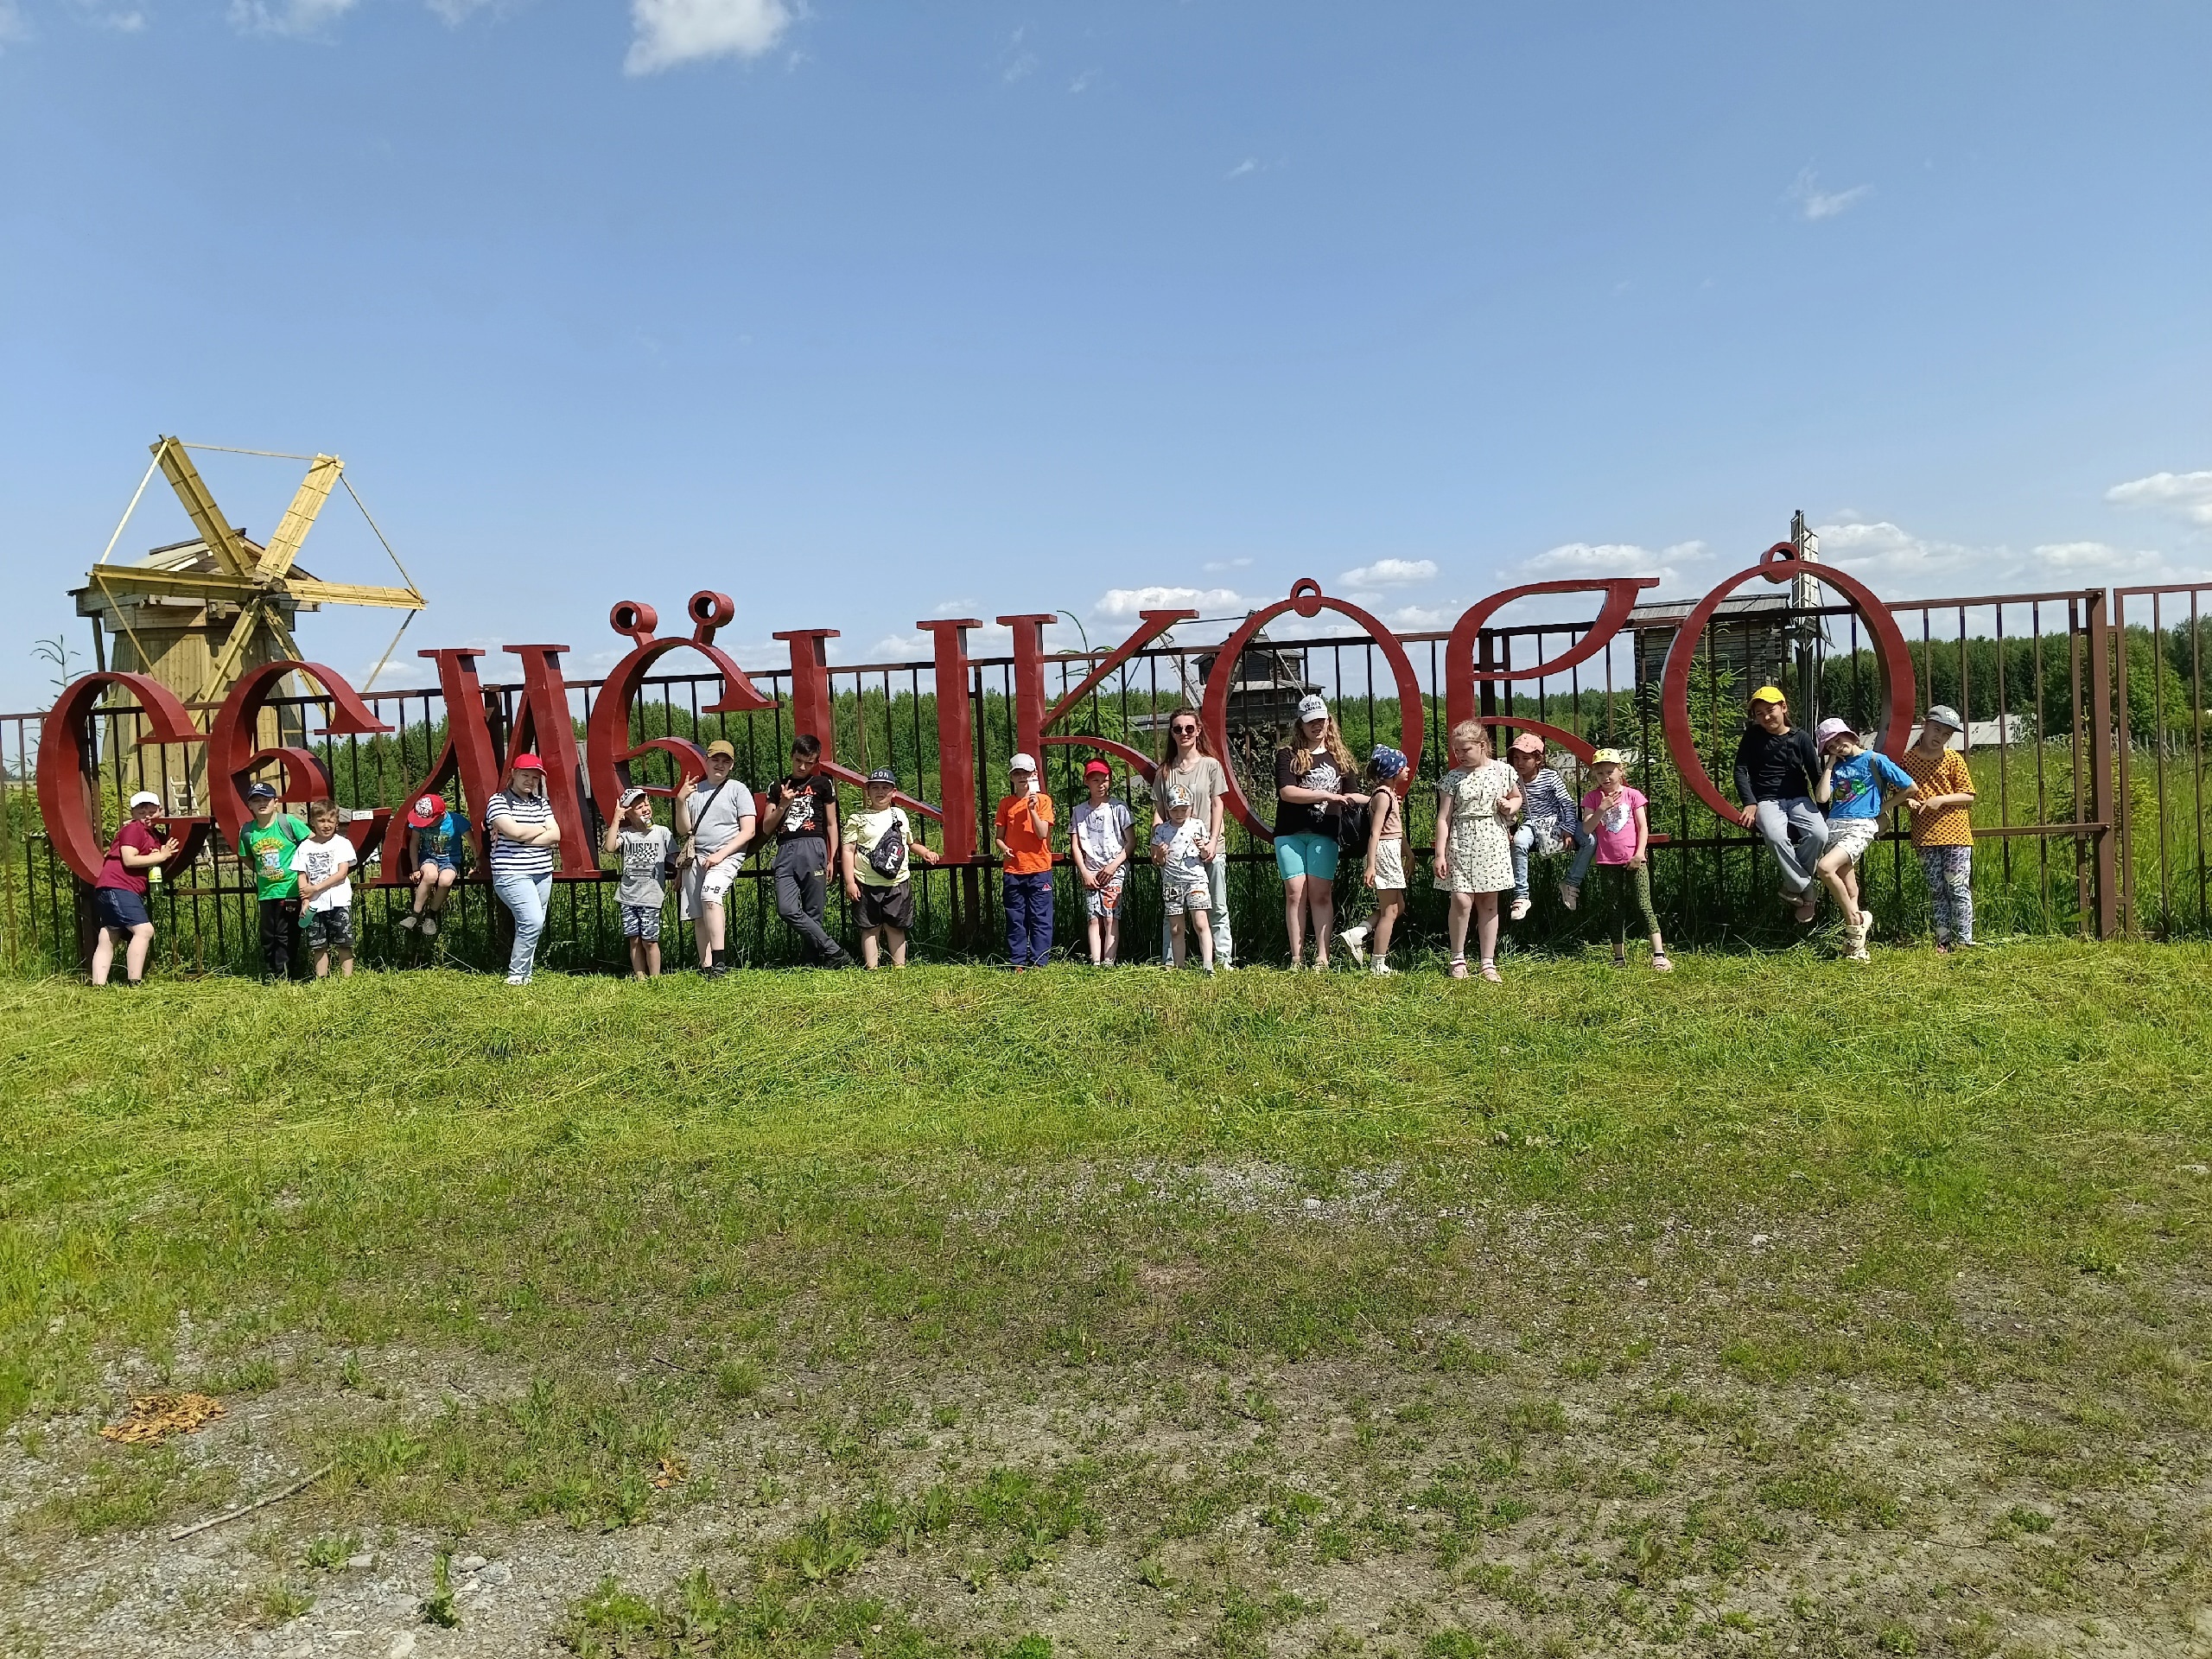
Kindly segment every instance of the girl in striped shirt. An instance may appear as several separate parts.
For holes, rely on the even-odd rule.
[[[523,753],[511,761],[506,787],[491,797],[485,813],[493,891],[514,918],[514,938],[507,982],[515,985],[529,983],[546,916],[560,830],[545,794],[543,760],[535,753]]]

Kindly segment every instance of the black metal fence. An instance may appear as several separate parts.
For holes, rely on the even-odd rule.
[[[1889,607],[1908,639],[1919,708],[1946,702],[1962,709],[1977,791],[1975,891],[1984,934],[2113,931],[2122,920],[2162,935],[2210,932],[2203,836],[2205,626],[2196,607],[2212,588],[2127,590],[2145,626],[2110,627],[2102,589],[1916,601]],[[1670,940],[1695,946],[1782,946],[1794,938],[1763,842],[1704,807],[1669,762],[1654,671],[1664,618],[1642,620],[1567,673],[1480,683],[1481,714],[1501,726],[1533,720],[1622,750],[1650,804],[1656,897]],[[1381,646],[1365,634],[1314,632],[1255,641],[1232,666],[1211,645],[1166,639],[1128,658],[1053,728],[1158,752],[1170,710],[1198,700],[1210,674],[1231,674],[1230,761],[1263,822],[1273,815],[1273,750],[1286,739],[1298,690],[1319,689],[1356,753],[1400,739],[1398,685]],[[1722,612],[1701,636],[1691,678],[1690,728],[1707,768],[1726,790],[1747,693],[1759,678],[1782,683],[1801,725],[1834,713],[1869,728],[1881,709],[1882,667],[1850,606],[1774,607]],[[30,786],[40,715],[0,716],[0,921],[6,963],[22,972],[79,968],[91,940],[85,897],[46,841]],[[308,731],[343,808],[404,810],[446,743],[446,710],[438,690],[368,694],[389,734],[316,737],[330,709],[318,695],[271,700],[273,719]],[[830,668],[831,747],[847,766],[893,766],[909,794],[943,799],[932,665],[896,662]],[[257,935],[251,874],[228,848],[213,845],[157,891],[156,965],[176,972],[254,972]],[[721,683],[715,674],[651,678],[629,714],[631,737],[729,738],[756,790],[782,772],[792,734],[788,667],[751,676],[780,706],[755,715],[713,715]],[[410,895],[372,863],[356,905],[359,952],[368,965],[505,965],[507,918],[480,878],[461,883],[435,943],[397,927]],[[1403,938],[1416,953],[1441,940],[1443,904],[1427,882],[1434,783],[1445,768],[1446,634],[1401,635],[1419,684],[1425,741],[1407,813],[1414,889]],[[914,870],[916,959],[988,959],[999,950],[993,861]],[[559,882],[540,961],[571,971],[616,971],[627,965],[611,880]],[[983,842],[1018,729],[1014,659],[996,657],[969,665],[973,773]],[[1232,827],[1230,894],[1239,962],[1284,959],[1281,892],[1267,842]],[[112,829],[135,778],[151,773],[189,791],[191,758],[138,743],[144,717],[126,705],[96,715],[100,794]],[[766,861],[751,861],[729,899],[730,937],[740,961],[766,966],[797,960],[795,941],[777,918]],[[1533,912],[1507,931],[1511,950],[1561,950],[1609,936],[1618,918],[1560,905],[1556,868],[1532,872]],[[1910,937],[1924,925],[1924,891],[1903,837],[1891,830],[1866,868],[1881,931]],[[1484,629],[1475,661],[1499,671],[1557,659],[1593,626],[1586,619]],[[1128,885],[1122,959],[1158,958],[1162,925],[1156,880],[1141,861]],[[1065,836],[1086,751],[1054,744],[1042,757]],[[1062,861],[1058,947],[1083,955],[1083,906],[1072,870]],[[1106,653],[1071,652],[1046,659],[1049,696],[1078,685]],[[523,716],[522,685],[482,688],[495,743]],[[1149,803],[1140,779],[1116,762],[1114,790],[1147,825]],[[632,766],[635,782],[672,784],[668,757],[653,753]],[[569,688],[579,739],[601,687],[588,682]],[[693,948],[671,907],[663,945],[672,966]],[[1344,909],[1364,904],[1356,865],[1338,883]],[[842,894],[832,892],[832,923],[851,934]]]

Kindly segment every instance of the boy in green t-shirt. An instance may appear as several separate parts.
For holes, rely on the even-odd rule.
[[[281,811],[276,788],[263,781],[246,791],[252,819],[241,832],[237,854],[254,871],[258,904],[260,943],[264,980],[289,978],[300,955],[298,930],[301,910],[296,876],[290,866],[294,849],[308,838],[308,827],[298,817]]]

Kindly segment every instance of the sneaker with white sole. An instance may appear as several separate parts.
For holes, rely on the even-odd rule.
[[[1509,919],[1515,922],[1523,919],[1529,912],[1532,907],[1532,899],[1524,896],[1516,897],[1510,909]]]
[[[1561,902],[1565,908],[1571,912],[1577,910],[1579,906],[1579,887],[1573,884],[1561,881],[1559,890]]]
[[[1366,959],[1365,940],[1370,930],[1370,925],[1362,923],[1343,930],[1339,933],[1339,939],[1351,957],[1356,965],[1363,965]]]

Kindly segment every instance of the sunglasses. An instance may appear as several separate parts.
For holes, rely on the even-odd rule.
[[[1196,724],[1180,724],[1171,726],[1171,733],[1175,735],[1195,735],[1199,728]]]

